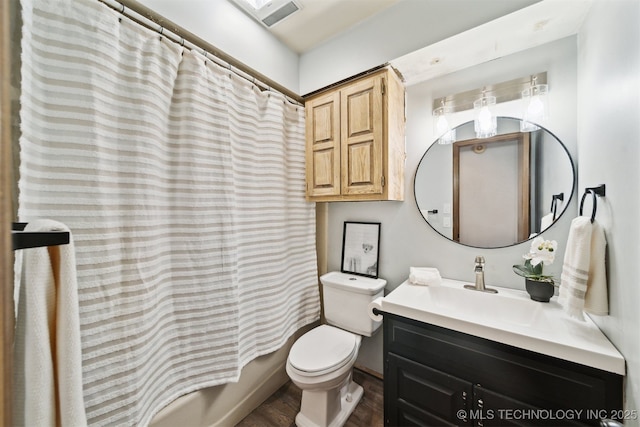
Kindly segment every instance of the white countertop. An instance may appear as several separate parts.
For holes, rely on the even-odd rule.
[[[625,375],[625,361],[623,357],[587,315],[585,322],[569,317],[557,302],[557,295],[548,303],[542,303],[531,300],[525,291],[489,286],[498,290],[497,295],[464,289],[464,285],[469,283],[443,278],[442,284],[433,286],[412,285],[407,280],[380,301],[382,311],[532,351],[618,374]]]

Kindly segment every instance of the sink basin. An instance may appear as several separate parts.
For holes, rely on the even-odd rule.
[[[451,313],[453,311],[459,312],[459,316],[463,318],[484,323],[505,322],[528,327],[533,326],[541,311],[541,304],[531,300],[515,298],[504,292],[496,294],[487,293],[460,288],[441,286],[428,287],[428,296],[432,301],[434,306]]]
[[[625,375],[625,362],[623,357],[589,317],[583,322],[569,317],[553,297],[549,303],[533,302],[525,291],[491,286],[499,291],[496,295],[463,288],[470,283],[443,278],[441,284],[429,286],[414,285],[406,281],[380,300],[382,312],[408,318],[532,351],[619,374]]]

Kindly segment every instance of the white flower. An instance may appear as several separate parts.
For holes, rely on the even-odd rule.
[[[543,236],[537,236],[532,242],[530,252],[522,257],[531,261],[531,265],[536,266],[542,262],[545,265],[549,265],[553,263],[557,247],[557,242],[555,241],[544,240]]]

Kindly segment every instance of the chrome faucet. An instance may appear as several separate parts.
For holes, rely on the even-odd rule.
[[[484,276],[484,266],[485,262],[484,257],[480,256],[476,256],[475,261],[475,269],[474,267],[475,275],[475,285],[464,285],[464,288],[483,292],[494,293],[499,292],[495,289],[485,287]]]

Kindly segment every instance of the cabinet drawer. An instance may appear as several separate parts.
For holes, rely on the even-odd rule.
[[[498,390],[503,394],[536,407],[547,409],[597,410],[602,409],[613,410],[622,408],[622,377],[618,375],[465,334],[393,315],[385,315],[385,352],[390,352],[489,389]]]

